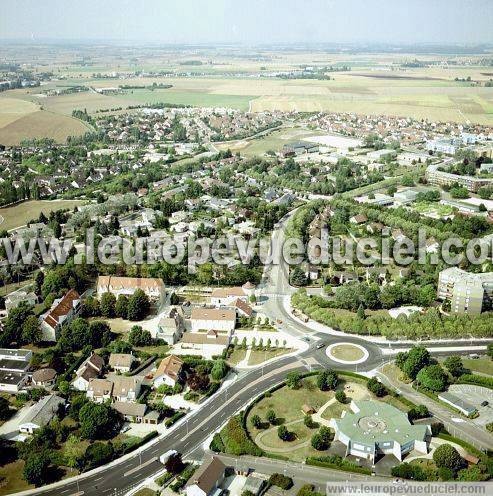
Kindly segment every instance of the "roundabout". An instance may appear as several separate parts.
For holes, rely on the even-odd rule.
[[[369,352],[365,347],[359,344],[346,342],[339,342],[329,345],[326,349],[326,354],[329,359],[338,363],[349,365],[354,365],[366,362],[369,357]]]

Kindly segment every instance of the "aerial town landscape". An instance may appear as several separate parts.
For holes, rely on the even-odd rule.
[[[73,2],[24,0],[5,7],[0,29],[0,494],[63,496],[320,496],[328,494],[492,494],[493,464],[493,35],[493,5],[486,0],[452,1],[425,2],[384,0],[312,1],[310,15],[288,0],[292,8],[281,14],[273,1],[227,2],[212,0],[207,12],[197,0],[133,2]],[[451,13],[439,27],[432,17],[447,7]],[[352,17],[360,32],[349,34],[342,27]]]

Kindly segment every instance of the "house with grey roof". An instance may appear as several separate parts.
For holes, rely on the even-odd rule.
[[[65,405],[65,399],[53,394],[44,397],[31,407],[27,414],[23,419],[19,426],[19,432],[29,434],[33,434],[35,430],[47,425],[58,413],[60,408]]]

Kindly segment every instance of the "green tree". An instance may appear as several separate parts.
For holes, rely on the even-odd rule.
[[[443,391],[447,388],[448,380],[447,375],[441,367],[440,365],[429,365],[420,370],[416,378],[417,382],[422,386],[432,391],[439,392]]]
[[[128,309],[128,297],[124,295],[119,295],[117,301],[115,305],[115,312],[116,316],[120,318],[127,319]]]
[[[289,372],[286,377],[286,385],[291,389],[297,389],[301,387],[301,375],[297,372],[292,371],[294,372]]]
[[[266,412],[266,419],[271,425],[275,425],[277,422],[277,417],[275,411],[272,409],[271,409]]]
[[[262,422],[260,416],[258,415],[253,415],[250,421],[252,426],[258,429],[262,426]]]
[[[88,401],[80,410],[79,415],[80,433],[83,438],[92,440],[99,439],[110,439],[119,430],[121,423],[121,418],[116,411],[106,404],[96,404]]]
[[[343,404],[345,404],[347,401],[347,397],[344,391],[340,390],[336,392],[335,397],[337,401]]]
[[[382,397],[386,395],[388,393],[387,388],[375,377],[371,377],[367,382],[367,389],[378,397]]]
[[[330,370],[324,370],[319,372],[317,376],[317,385],[321,391],[333,390],[337,387],[338,381],[338,377],[336,371]]]
[[[291,271],[290,276],[290,284],[294,286],[298,286],[298,287],[307,285],[308,281],[307,277],[304,271],[298,266],[297,266]]]
[[[47,457],[44,453],[33,453],[27,459],[24,467],[23,474],[24,479],[30,484],[34,484],[37,488],[46,482],[47,472],[49,465],[49,461]]]
[[[460,356],[450,356],[444,361],[444,365],[449,372],[452,376],[457,378],[466,373],[462,360]]]
[[[430,363],[430,355],[427,349],[423,347],[419,346],[415,346],[407,353],[407,357],[404,363],[403,367],[403,371],[409,378],[414,380],[421,369],[426,366]]]
[[[226,375],[228,372],[229,368],[225,360],[221,359],[214,360],[214,364],[211,371],[211,375],[213,380],[218,381],[222,380]]]
[[[459,470],[464,466],[464,461],[461,457],[456,448],[449,444],[442,444],[436,448],[433,454],[433,460],[438,468],[446,468],[453,471],[455,473]]]
[[[277,430],[278,436],[281,440],[285,441],[289,441],[291,439],[292,435],[288,430],[286,426],[284,425],[280,425]]]
[[[135,292],[128,300],[127,316],[128,320],[137,321],[141,320],[148,314],[150,306],[150,302],[148,297],[142,289],[137,289]]]
[[[152,337],[149,331],[143,329],[139,326],[133,326],[130,331],[128,338],[129,343],[133,346],[148,346],[152,344]]]
[[[102,295],[100,303],[100,309],[101,315],[105,317],[112,318],[115,316],[116,298],[111,292],[107,292]]]
[[[42,338],[42,332],[40,327],[39,320],[36,316],[30,314],[24,322],[22,326],[22,340],[24,343],[35,344],[39,343]]]

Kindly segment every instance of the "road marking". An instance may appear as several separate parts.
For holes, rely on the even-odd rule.
[[[157,458],[153,458],[136,467],[124,473],[124,477],[126,477],[132,474],[133,474],[143,468],[153,463],[157,460]]]
[[[104,477],[105,476],[100,476],[102,477],[99,477],[93,480],[96,482],[103,479]]]

